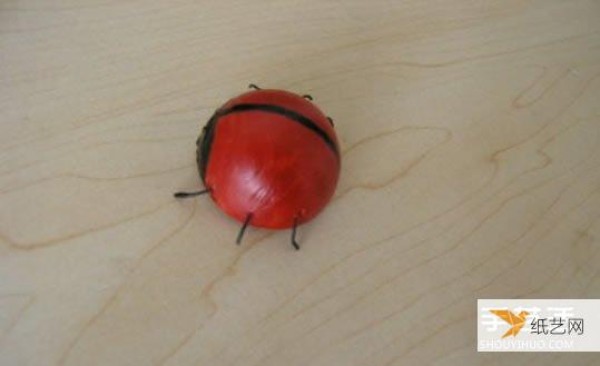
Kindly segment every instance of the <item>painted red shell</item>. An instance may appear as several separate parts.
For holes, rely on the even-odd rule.
[[[254,226],[279,229],[293,227],[295,219],[299,225],[311,219],[321,212],[333,196],[340,172],[340,158],[339,145],[332,123],[312,102],[299,95],[281,90],[263,89],[248,92],[230,100],[217,110],[205,127],[197,142],[198,149],[197,158],[201,177],[213,200],[225,213],[242,222],[251,214],[250,224]]]

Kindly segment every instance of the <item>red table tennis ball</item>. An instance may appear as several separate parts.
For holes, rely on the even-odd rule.
[[[215,203],[228,215],[244,223],[240,236],[247,225],[275,229],[290,228],[310,220],[323,210],[334,194],[340,172],[340,155],[338,141],[331,120],[313,103],[310,95],[301,96],[284,90],[262,89],[256,89],[240,95],[230,100],[217,110],[207,123],[197,141],[197,162],[201,178]]]

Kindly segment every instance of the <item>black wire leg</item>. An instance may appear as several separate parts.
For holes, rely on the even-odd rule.
[[[248,213],[248,214],[239,232],[236,240],[236,244],[240,244],[246,229],[252,217],[252,213]]]
[[[193,192],[178,192],[174,193],[174,197],[177,198],[187,198],[205,194],[210,192],[210,189],[206,189],[204,190]]]
[[[294,217],[294,222],[292,230],[291,241],[292,246],[297,250],[301,249],[300,248],[296,240],[296,235],[298,223],[298,221],[297,216],[295,219]]]

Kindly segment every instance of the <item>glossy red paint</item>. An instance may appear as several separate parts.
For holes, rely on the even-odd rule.
[[[230,100],[219,108],[207,126],[211,125],[210,138],[206,138],[206,128],[198,143],[199,165],[202,174],[202,164],[204,164],[203,181],[212,198],[225,213],[242,222],[251,214],[250,226],[280,229],[293,227],[295,218],[299,224],[312,219],[327,205],[334,193],[340,173],[340,158],[338,141],[333,127],[325,115],[310,101],[299,95],[282,90],[262,89],[248,92]]]

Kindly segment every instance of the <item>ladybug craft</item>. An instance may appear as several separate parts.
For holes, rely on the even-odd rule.
[[[271,89],[261,89],[251,83],[252,90],[230,100],[217,110],[204,127],[197,141],[197,164],[205,189],[197,192],[175,192],[175,198],[184,198],[208,193],[220,209],[243,224],[235,241],[239,244],[248,225],[273,229],[292,228],[291,242],[295,249],[299,249],[296,239],[297,226],[314,218],[326,205],[333,195],[339,176],[341,159],[338,142],[332,120],[324,114],[312,102],[312,97],[308,95],[301,96],[287,91]]]

